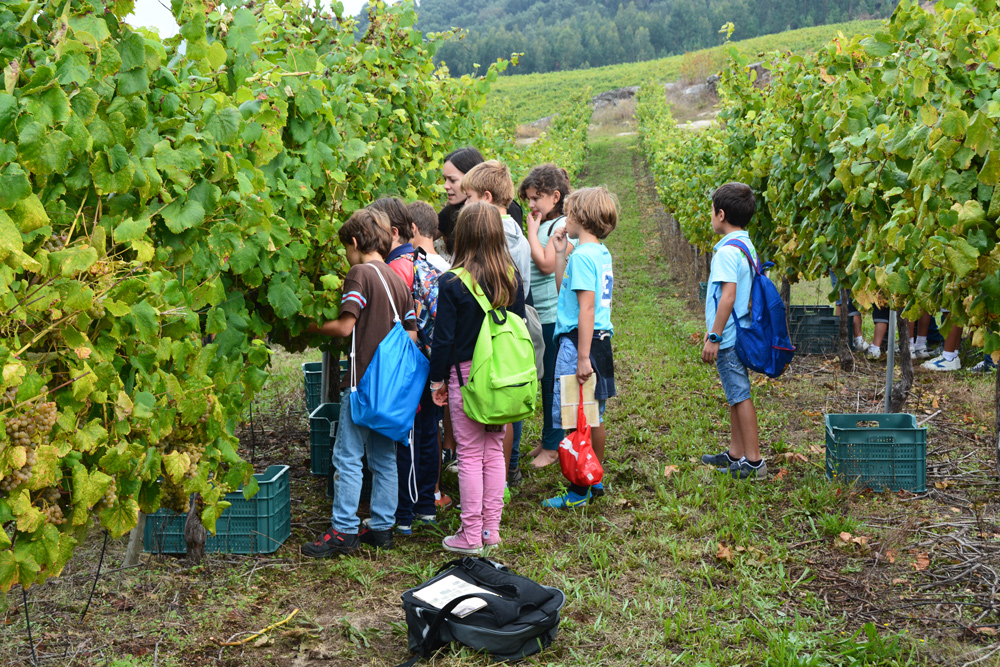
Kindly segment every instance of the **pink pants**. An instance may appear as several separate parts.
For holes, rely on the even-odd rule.
[[[458,469],[462,528],[470,541],[477,542],[482,539],[482,531],[487,530],[494,534],[498,533],[503,507],[503,498],[506,480],[503,441],[505,426],[496,432],[486,432],[486,426],[470,419],[464,412],[462,396],[457,374],[453,366],[449,379],[448,396],[453,430],[457,446],[457,463]],[[463,378],[467,378],[471,360],[459,364]]]

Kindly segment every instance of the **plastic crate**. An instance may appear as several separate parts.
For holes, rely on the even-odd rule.
[[[796,354],[808,355],[813,354],[832,354],[836,352],[838,344],[840,321],[837,316],[821,316],[814,315],[803,317],[797,321],[790,323],[789,337],[796,349]]]
[[[835,317],[835,310],[834,306],[826,305],[793,305],[788,308],[789,320],[790,323],[797,323],[807,318],[819,316],[822,317]]]
[[[207,536],[206,552],[219,552],[241,554],[263,554],[275,552],[290,535],[290,512],[289,465],[272,465],[263,474],[254,474],[259,486],[258,494],[248,500],[243,497],[242,488],[224,497],[232,505],[222,512],[216,523],[216,534]],[[155,514],[147,515],[143,535],[145,552],[182,554],[187,552],[184,531],[186,515],[160,508]]]
[[[322,385],[322,362],[309,362],[302,364],[304,379],[305,398],[307,410],[307,414],[311,414],[319,404]]]
[[[310,470],[313,475],[326,476],[330,467],[332,452],[332,446],[335,439],[339,421],[340,403],[326,403],[318,406],[309,416],[310,426]]]
[[[699,282],[699,299],[701,302],[705,302],[707,298],[707,294],[708,282]]]
[[[363,454],[362,459],[363,474],[360,501],[362,503],[370,503],[371,494],[373,485],[372,478],[372,474],[367,461],[367,457]],[[328,471],[326,497],[332,500],[335,496],[334,485],[334,477],[336,470],[331,464]]]
[[[908,414],[828,414],[826,418],[826,473],[828,478],[851,482],[857,480],[857,485],[881,491],[884,487],[894,491],[904,490],[916,493],[926,492],[926,428],[918,428],[915,416]]]

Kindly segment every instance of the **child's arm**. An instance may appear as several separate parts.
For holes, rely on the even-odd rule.
[[[703,362],[708,363],[714,362],[718,355],[719,343],[714,343],[708,340],[709,333],[714,333],[721,336],[728,321],[732,315],[736,294],[736,283],[732,282],[721,283],[721,288],[716,315],[711,332],[706,332],[705,336],[702,357]]]
[[[563,280],[568,255],[571,251],[566,232],[566,228],[563,226],[556,230],[553,234],[547,247],[553,247],[555,254],[555,267],[554,271],[556,282],[557,292],[561,290],[562,278]]]
[[[527,237],[531,252],[531,259],[542,274],[547,275],[554,273],[559,267],[559,253],[550,236],[550,243],[543,247],[538,238],[538,232],[541,222],[540,218],[536,218],[533,214],[529,213],[527,224],[528,232]],[[563,246],[564,255],[572,250]],[[552,232],[554,237],[558,230]],[[557,280],[561,280],[561,276],[557,276]]]
[[[357,317],[353,314],[345,312],[340,314],[337,320],[329,321],[318,327],[315,323],[310,323],[307,328],[308,333],[317,333],[325,336],[346,338],[350,336],[356,323]]]
[[[583,290],[576,291],[579,306],[578,329],[578,346],[577,379],[580,384],[584,384],[594,372],[590,360],[590,354],[593,337],[595,317],[595,292]]]

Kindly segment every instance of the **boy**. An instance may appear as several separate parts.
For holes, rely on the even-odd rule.
[[[603,187],[582,188],[570,194],[565,201],[566,225],[553,233],[552,240],[558,253],[565,253],[568,238],[578,240],[578,244],[569,257],[561,282],[554,335],[558,345],[554,374],[555,383],[552,410],[552,428],[561,429],[561,376],[575,375],[581,385],[596,373],[595,398],[598,402],[602,424],[592,429],[593,450],[603,465],[606,435],[603,422],[606,400],[616,395],[611,340],[613,333],[611,314],[613,283],[612,257],[602,241],[616,228],[618,213],[617,199]],[[571,485],[567,493],[542,501],[542,507],[569,509],[581,507],[604,495],[603,482],[589,487]]]
[[[392,238],[389,252],[384,262],[402,278],[407,287],[412,291],[414,284],[414,248],[411,242],[413,230],[413,220],[406,206],[399,199],[392,197],[381,197],[367,207],[380,211],[387,216],[391,228]]]
[[[712,196],[712,227],[714,232],[723,237],[714,247],[705,313],[707,330],[701,359],[707,364],[715,361],[730,410],[732,436],[729,450],[715,455],[704,455],[701,460],[738,479],[764,480],[767,476],[767,467],[760,454],[757,417],[751,396],[751,387],[748,372],[735,352],[736,326],[731,317],[734,311],[743,326],[749,326],[750,311],[749,306],[753,271],[745,255],[738,247],[726,244],[733,240],[743,242],[757,262],[756,252],[745,229],[756,210],[755,197],[750,187],[742,183],[728,183],[716,189]]]
[[[343,380],[338,431],[332,454],[332,463],[335,469],[335,497],[332,505],[331,528],[316,541],[301,546],[301,554],[306,557],[321,558],[356,553],[362,543],[385,549],[392,548],[392,533],[397,503],[397,477],[396,446],[389,438],[352,422],[350,405],[351,376],[348,372]],[[416,323],[413,298],[401,279],[383,262],[383,256],[388,253],[393,236],[387,217],[377,209],[362,209],[354,213],[338,232],[351,267],[344,281],[340,317],[321,326],[310,324],[308,332],[345,338],[354,334],[356,378],[362,378],[378,346],[394,325],[393,307],[382,281],[388,285],[396,311],[404,315],[403,326],[415,341]],[[362,481],[362,457],[366,452],[373,477],[373,492],[371,500],[371,521],[359,532],[358,508]]]
[[[438,215],[429,204],[419,201],[409,204],[407,208],[414,222],[411,243],[414,247],[423,250],[429,263],[440,273],[446,273],[450,268],[450,263],[443,258],[437,251],[434,244],[436,239],[439,235],[438,228]]]

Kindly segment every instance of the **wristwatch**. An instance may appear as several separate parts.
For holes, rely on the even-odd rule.
[[[708,334],[708,338],[709,342],[719,344],[722,340],[722,336],[713,332]]]

